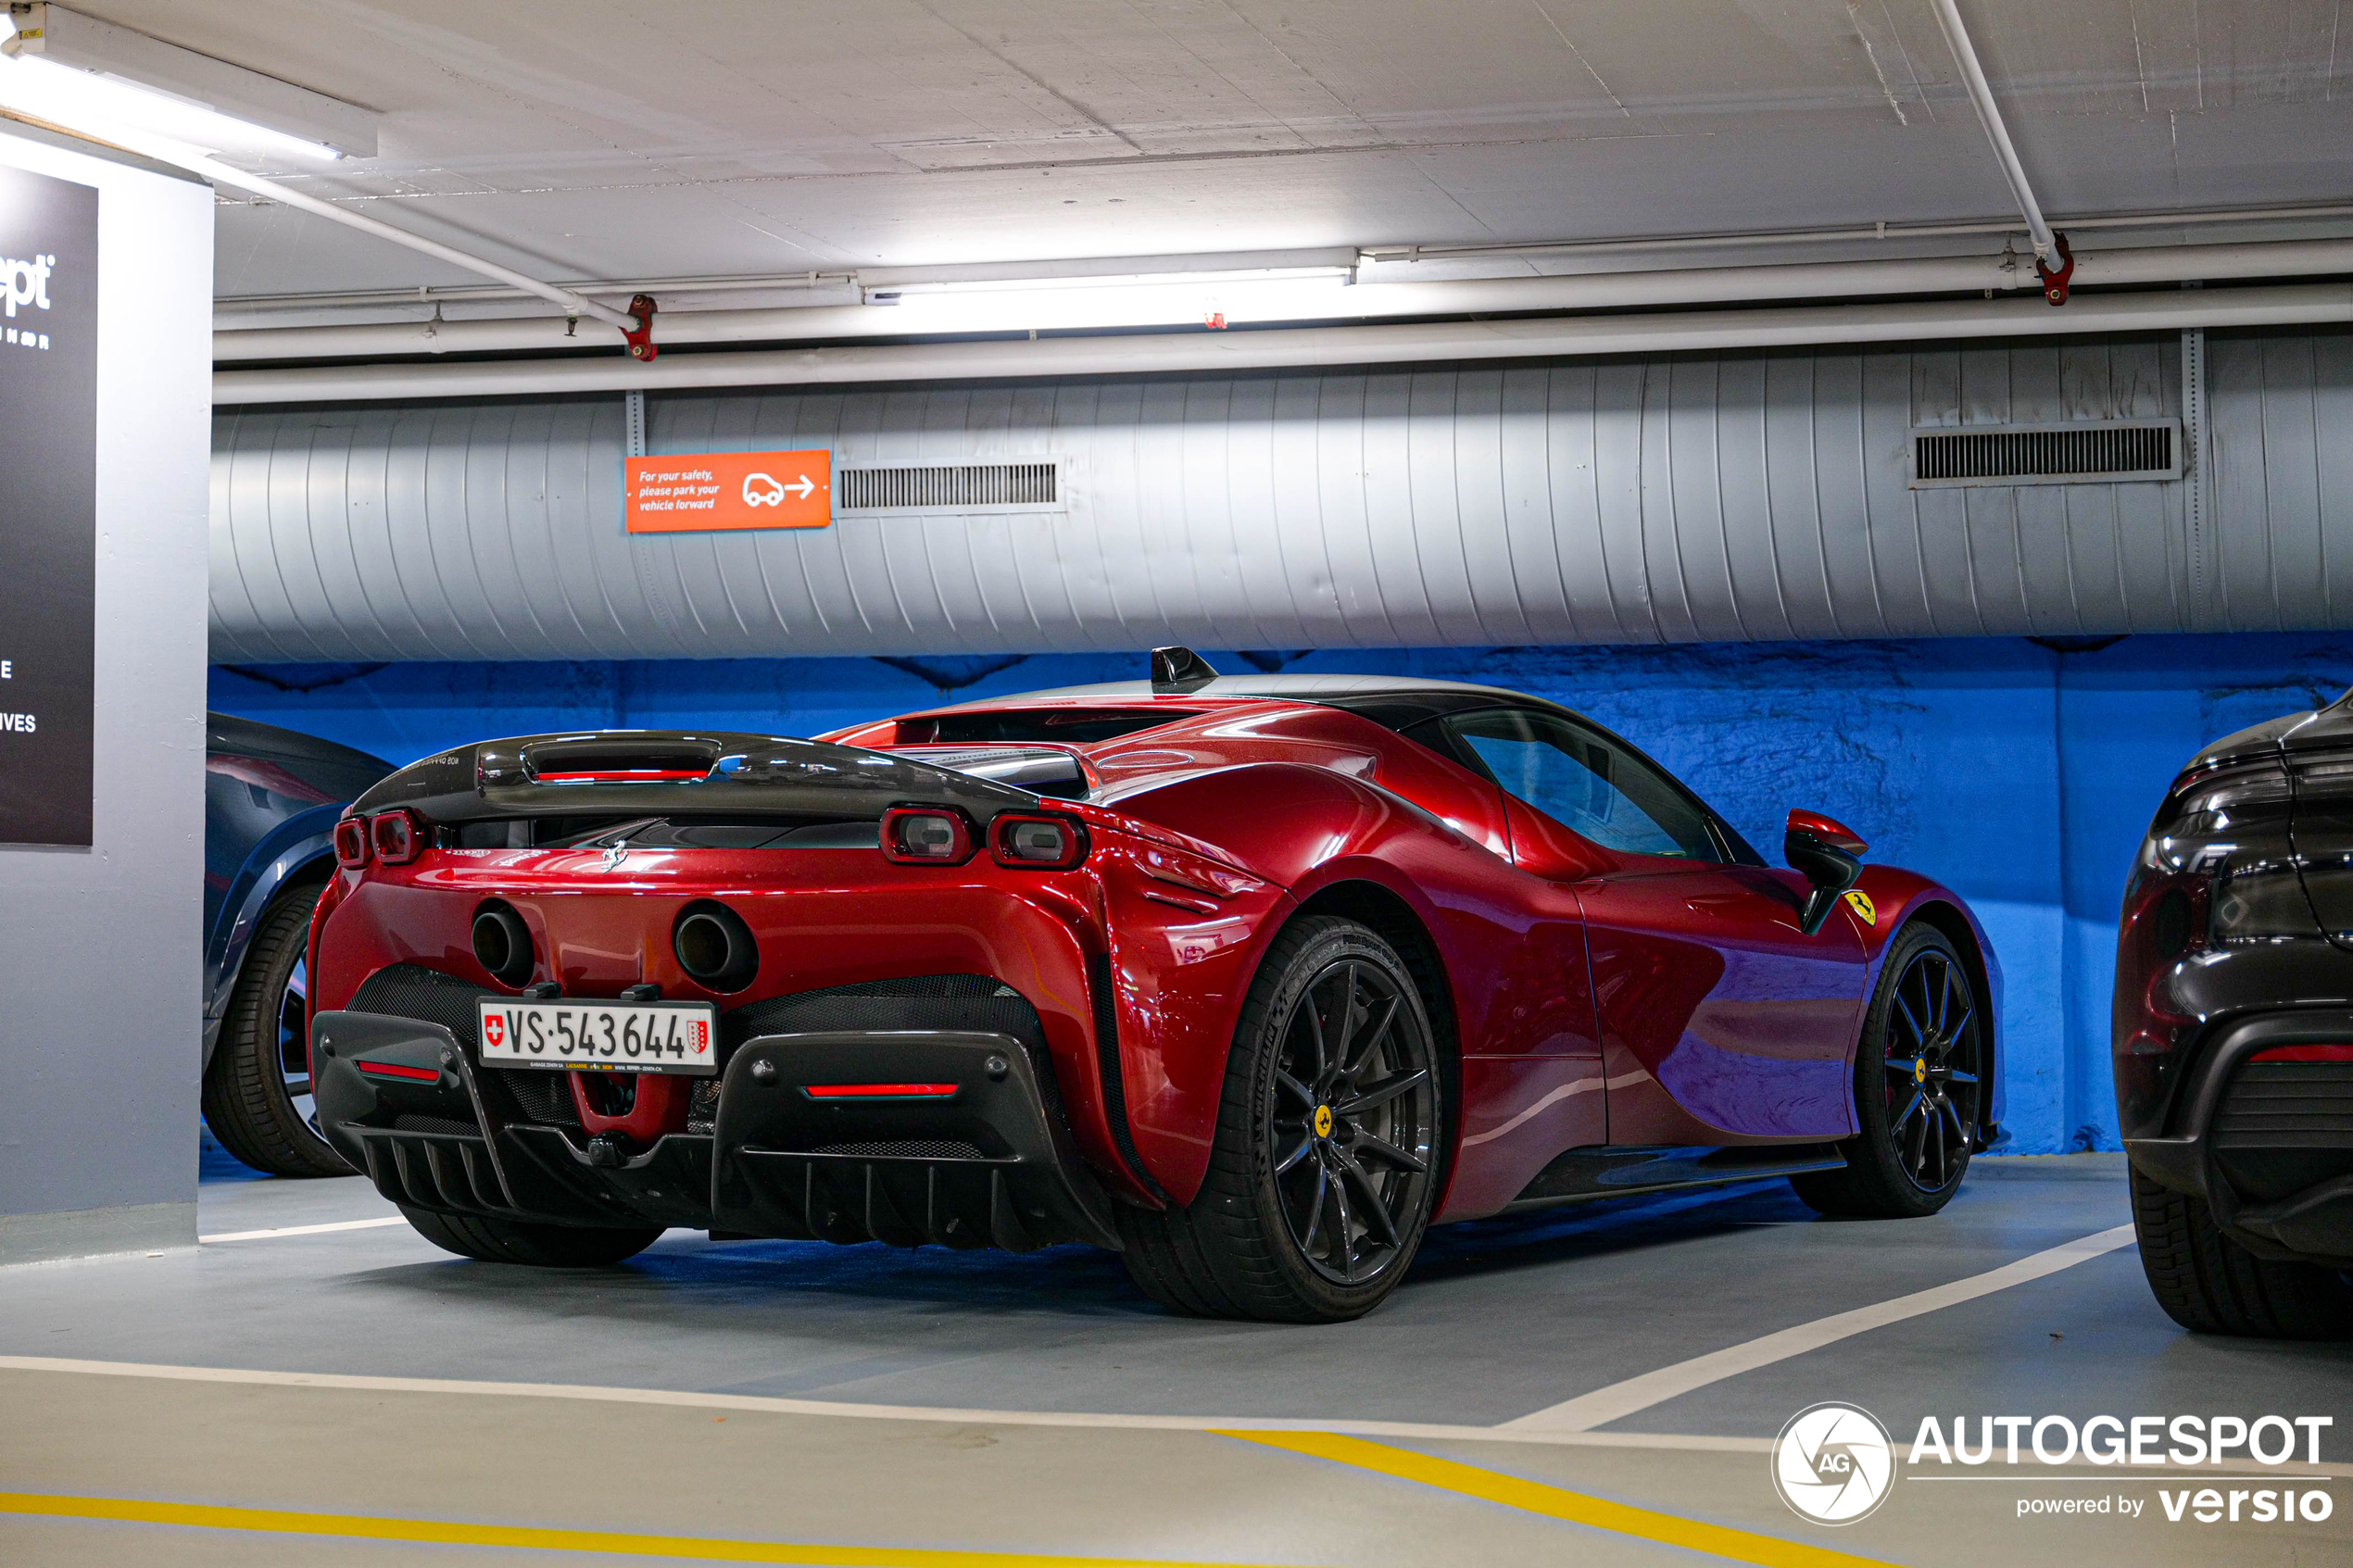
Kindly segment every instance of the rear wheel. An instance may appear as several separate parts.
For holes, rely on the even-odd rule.
[[[612,1266],[644,1250],[664,1233],[661,1227],[575,1227],[441,1213],[403,1205],[400,1210],[422,1236],[447,1251],[480,1261],[551,1268],[596,1268]]]
[[[1931,926],[1916,922],[1900,932],[1891,945],[1861,1034],[1853,1082],[1859,1135],[1844,1141],[1845,1169],[1790,1177],[1798,1197],[1819,1212],[1861,1217],[1923,1217],[1938,1212],[1957,1190],[1976,1143],[1984,1090],[1986,1021],[1961,958],[1949,939]]]
[[[1297,1322],[1334,1322],[1358,1317],[1384,1300],[1408,1269],[1428,1224],[1437,1188],[1441,1103],[1431,1026],[1408,969],[1390,944],[1363,924],[1328,917],[1308,917],[1288,927],[1272,945],[1245,1001],[1232,1050],[1208,1174],[1190,1208],[1156,1213],[1121,1208],[1126,1265],[1139,1285],[1165,1305],[1190,1314]]]
[[[306,963],[309,919],[323,884],[305,882],[284,891],[263,911],[240,969],[202,1088],[202,1113],[215,1138],[237,1160],[267,1173],[293,1177],[347,1175],[354,1170],[326,1141],[317,1127],[308,1057],[308,994]]]
[[[2134,1170],[2130,1176],[2135,1232],[2145,1275],[2158,1302],[2177,1323],[2197,1333],[2301,1340],[2334,1340],[2353,1337],[2353,1277],[2311,1262],[2261,1259],[2246,1250],[2220,1229],[2204,1201],[2163,1187]]]

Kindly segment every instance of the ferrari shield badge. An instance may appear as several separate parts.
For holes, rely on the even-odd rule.
[[[1856,913],[1868,924],[1875,924],[1876,919],[1875,906],[1868,895],[1858,890],[1850,890],[1844,894],[1844,899]]]

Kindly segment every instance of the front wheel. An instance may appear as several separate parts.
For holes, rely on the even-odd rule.
[[[1408,968],[1390,944],[1364,925],[1328,916],[1293,922],[1271,945],[1240,1012],[1207,1176],[1189,1208],[1156,1213],[1120,1208],[1127,1268],[1139,1285],[1165,1305],[1194,1315],[1292,1322],[1337,1322],[1359,1317],[1384,1300],[1407,1271],[1427,1227],[1437,1192],[1442,1100],[1432,1026]]]
[[[547,1268],[597,1268],[612,1266],[644,1250],[663,1234],[661,1227],[579,1227],[449,1214],[402,1205],[402,1213],[422,1236],[447,1251],[476,1260]]]
[[[1916,922],[1899,933],[1890,946],[1858,1046],[1853,1080],[1858,1134],[1841,1144],[1846,1168],[1789,1178],[1799,1198],[1819,1212],[1857,1217],[1924,1217],[1938,1212],[1958,1189],[1976,1143],[1982,1112],[1990,1029],[1964,963],[1950,940],[1932,927]]]

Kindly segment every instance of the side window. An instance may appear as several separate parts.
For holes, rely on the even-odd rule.
[[[1715,861],[1722,859],[1701,811],[1650,765],[1602,735],[1541,712],[1494,709],[1448,721],[1455,734],[1485,765],[1504,790],[1578,834],[1604,847],[1624,852]]]

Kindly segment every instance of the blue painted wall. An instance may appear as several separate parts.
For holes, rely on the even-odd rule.
[[[1769,856],[1789,806],[1826,810],[1872,840],[1874,855],[1939,876],[1969,898],[1993,938],[2007,976],[2007,1153],[2117,1147],[2105,1057],[2114,920],[2132,856],[2167,781],[2203,742],[2276,714],[2329,701],[2353,683],[2353,640],[2284,634],[2129,638],[2100,650],[2059,653],[2020,639],[1589,647],[1320,651],[1290,657],[1283,669],[1413,674],[1503,685],[1555,698],[1629,735],[1685,778]],[[359,746],[399,763],[482,736],[597,726],[719,726],[805,734],[943,700],[1139,675],[1141,657],[1091,655],[880,661],[868,659],[570,663],[435,663],[215,668],[210,685],[214,708]],[[1273,668],[1278,656],[1210,653],[1219,669]]]

